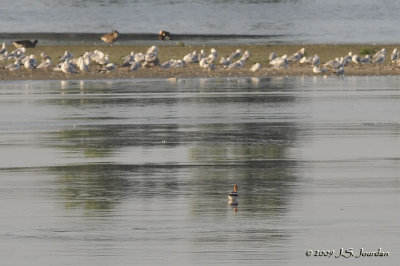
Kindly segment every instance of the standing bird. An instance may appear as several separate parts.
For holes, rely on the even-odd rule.
[[[29,40],[22,40],[18,41],[14,41],[13,44],[16,48],[20,48],[24,47],[25,48],[35,48],[36,44],[37,44],[38,40],[33,41],[33,42]]]
[[[238,197],[237,188],[237,184],[235,184],[234,187],[234,191],[230,192],[228,195],[229,200],[229,204],[236,205],[238,204],[238,201],[237,200],[239,196]]]
[[[172,36],[171,36],[170,32],[162,30],[161,29],[158,35],[159,39],[159,40],[164,41],[168,41],[172,40]]]
[[[119,33],[117,30],[113,30],[111,33],[107,33],[102,35],[100,39],[104,42],[107,43],[112,43],[117,40],[120,34]]]

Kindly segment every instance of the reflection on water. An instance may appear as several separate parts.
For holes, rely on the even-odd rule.
[[[144,265],[164,264],[171,265],[229,265],[233,264],[260,265],[320,265],[322,259],[305,257],[305,251],[311,249],[336,249],[349,247],[371,249],[382,248],[393,253],[386,262],[396,259],[399,232],[396,223],[400,217],[399,183],[400,119],[393,113],[399,113],[398,78],[368,77],[344,78],[277,78],[185,79],[172,82],[161,80],[73,81],[39,81],[7,82],[0,85],[0,147],[0,208],[3,212],[0,229],[0,248],[10,255],[0,259],[0,264],[14,264],[47,265],[56,263],[63,265],[74,263],[91,265],[129,264],[134,259]],[[229,206],[227,195],[236,182],[239,186],[239,205]],[[23,257],[13,255],[12,250],[28,250]],[[361,265],[375,265],[375,260],[364,260]],[[333,259],[322,263],[338,263]]]

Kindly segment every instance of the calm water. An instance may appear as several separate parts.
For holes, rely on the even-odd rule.
[[[178,34],[186,33],[203,34],[243,34],[272,35],[276,37],[262,40],[264,42],[327,43],[398,43],[400,39],[399,29],[397,24],[400,2],[393,0],[338,0],[334,1],[314,0],[180,0],[159,1],[155,0],[38,0],[2,0],[0,8],[0,32],[20,32],[24,33],[39,32],[107,32],[117,28],[121,33],[156,33],[161,29],[166,29]],[[1,34],[0,39],[4,39]]]
[[[0,89],[0,265],[215,265],[396,265],[400,258],[400,165],[400,77],[354,77],[334,78],[310,77],[304,78],[241,79],[194,79],[180,80],[176,83],[160,80],[80,81],[33,81],[1,82]],[[379,248],[390,254],[385,258],[337,258],[305,257],[306,250],[335,250],[334,257],[340,248],[373,251]],[[227,204],[227,193],[231,191],[234,183],[238,183],[240,198],[236,210]]]

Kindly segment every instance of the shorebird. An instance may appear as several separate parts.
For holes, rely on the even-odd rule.
[[[222,57],[220,61],[220,64],[224,66],[225,67],[227,67],[232,63],[230,57],[224,58],[226,57]]]
[[[314,71],[312,72],[317,74],[324,73],[327,71],[325,70],[327,69],[316,66],[314,66],[312,70]]]
[[[237,50],[229,55],[229,57],[232,61],[232,59],[238,59],[241,55],[242,57],[242,53],[241,49],[237,49]]]
[[[211,52],[208,56],[207,59],[207,63],[212,64],[210,63],[214,63],[218,56],[218,54],[215,48],[211,48]]]
[[[261,67],[261,64],[259,63],[255,63],[250,69],[250,71],[254,72],[258,71]]]
[[[71,59],[75,56],[73,54],[67,51],[63,52],[65,53],[60,57],[60,63],[62,63],[69,59]]]
[[[6,67],[4,68],[10,70],[8,71],[12,71],[19,70],[20,69],[20,65],[21,65],[20,59],[16,59],[14,63],[4,66]]]
[[[102,69],[99,70],[99,72],[108,72],[115,71],[116,69],[116,67],[114,63],[109,63],[105,65],[104,65]]]
[[[0,55],[5,54],[7,51],[5,43],[3,41],[2,46],[2,48],[0,50]]]
[[[269,55],[269,61],[271,61],[278,57],[278,54],[275,52],[271,52]]]
[[[395,47],[391,55],[391,60],[392,62],[396,62],[399,58],[399,50],[396,48]]]
[[[107,43],[112,43],[117,40],[120,35],[118,31],[117,30],[113,30],[111,33],[107,33],[102,35],[100,39],[104,42]]]
[[[239,196],[237,192],[237,184],[234,184],[234,190],[228,194],[229,202],[229,204],[236,204],[236,205],[238,204],[237,200]]]
[[[164,30],[160,30],[159,34],[158,35],[159,40],[164,41],[168,41],[172,40],[172,36],[171,36],[170,32]]]
[[[22,40],[18,41],[14,41],[13,44],[16,48],[20,48],[24,47],[25,48],[35,48],[36,44],[37,44],[38,40],[33,41],[33,42],[29,40]]]
[[[62,63],[61,64],[61,71],[67,74],[75,73],[75,67],[70,60],[71,59],[68,59]]]
[[[40,68],[50,68],[52,64],[52,62],[49,56],[45,56],[47,57],[42,57],[42,62],[37,66],[38,70]]]
[[[130,69],[130,71],[134,72],[135,71],[136,71],[140,68],[141,64],[142,63],[138,62],[133,61],[131,64]]]
[[[287,56],[286,54],[284,55],[276,58],[269,62],[269,66],[271,66],[276,69],[288,68],[289,63],[288,62]]]
[[[304,56],[305,52],[305,48],[301,48],[301,49],[292,55],[293,56],[288,57],[288,61],[291,62],[297,62]]]
[[[132,52],[128,55],[122,58],[123,62],[121,66],[121,67],[130,66],[132,62],[134,62],[135,55],[133,51],[130,51]]]
[[[26,61],[25,59],[24,66],[27,69],[32,69],[36,68],[37,64],[37,62],[34,55],[32,53]]]
[[[366,57],[360,58],[359,62],[364,64],[372,62],[371,61],[370,55],[369,55],[364,56]]]

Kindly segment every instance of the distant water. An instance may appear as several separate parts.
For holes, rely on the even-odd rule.
[[[300,78],[277,78],[183,79],[174,84],[164,80],[32,81],[9,81],[0,83],[0,265],[263,265],[396,265],[400,259],[400,166],[400,77],[312,77]],[[374,252],[380,248],[389,253],[388,257],[335,258],[341,248],[350,249],[358,256],[361,249]],[[228,205],[227,196],[235,182],[239,187],[239,204],[236,209]],[[306,250],[334,251],[334,257],[305,257]]]
[[[374,0],[340,0],[334,1],[312,0],[255,0],[251,1],[235,0],[172,0],[168,1],[148,0],[103,0],[99,1],[83,0],[21,0],[17,1],[5,0],[1,2],[0,13],[0,32],[20,32],[24,33],[37,32],[46,32],[99,33],[106,32],[116,29],[123,33],[129,34],[148,33],[156,33],[161,29],[165,29],[177,34],[228,34],[274,36],[271,38],[261,38],[258,42],[271,43],[275,42],[316,43],[392,43],[400,42],[400,31],[397,24],[400,7],[400,2],[393,0],[378,1]],[[249,41],[240,37],[238,41]]]

